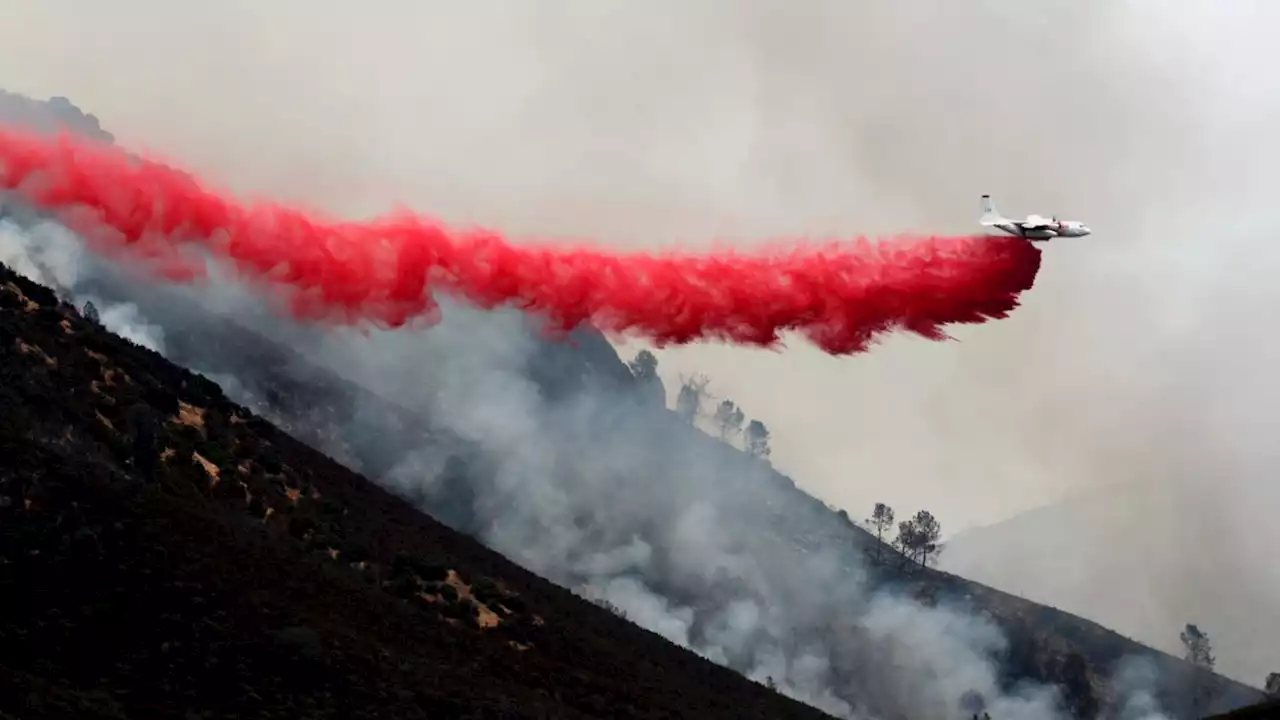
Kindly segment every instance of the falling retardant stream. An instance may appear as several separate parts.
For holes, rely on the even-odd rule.
[[[757,346],[776,346],[782,332],[797,331],[831,355],[865,351],[880,333],[900,328],[933,339],[947,339],[941,326],[1006,317],[1018,304],[1018,295],[1032,286],[1040,265],[1040,251],[1024,239],[1008,236],[901,236],[873,241],[863,238],[814,244],[797,241],[786,248],[757,251],[622,253],[569,244],[513,243],[487,229],[452,229],[428,217],[401,211],[365,221],[337,220],[267,202],[243,203],[170,166],[65,133],[51,137],[0,125],[0,185],[82,234],[94,251],[132,262],[173,281],[192,281],[204,275],[204,255],[230,264],[242,275],[288,291],[293,312],[301,319],[339,322],[366,321],[397,328],[414,317],[437,317],[436,291],[463,298],[480,307],[517,306],[545,318],[553,331],[569,330],[585,322],[609,334],[643,335],[659,346],[712,339]]]

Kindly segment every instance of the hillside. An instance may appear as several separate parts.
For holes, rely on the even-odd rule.
[[[519,313],[477,313],[452,305],[431,332],[367,333],[294,324],[263,308],[260,297],[232,283],[186,289],[152,286],[76,251],[66,233],[13,210],[13,231],[24,245],[27,269],[79,306],[92,299],[108,327],[153,346],[179,365],[201,372],[221,387],[201,382],[205,396],[226,395],[302,440],[542,577],[594,599],[681,646],[833,713],[899,718],[951,717],[977,702],[993,714],[1043,719],[1119,712],[1137,697],[1153,696],[1170,716],[1186,716],[1191,688],[1210,687],[1220,710],[1260,699],[1252,688],[1213,677],[1088,621],[945,573],[872,566],[866,559],[874,539],[765,464],[682,423],[633,379],[608,342],[594,332],[578,331],[567,344],[547,340]],[[368,512],[369,533],[382,538],[377,512]],[[567,609],[572,597],[560,590],[546,591]],[[432,543],[445,531],[424,520]]]
[[[7,717],[209,717],[442,717],[821,717],[819,713],[779,696],[539,579],[464,536],[460,536],[224,398],[217,386],[83,319],[49,292],[0,266],[0,514],[0,592],[12,600],[0,621],[0,704]]]
[[[822,590],[846,599],[825,608],[808,608],[801,619],[818,632],[837,630],[852,643],[869,619],[860,616],[878,591],[913,603],[897,609],[915,616],[926,608],[942,607],[961,616],[993,621],[1005,640],[990,648],[996,658],[989,670],[1001,688],[1028,681],[1066,688],[1067,704],[1082,713],[1122,702],[1124,693],[1111,680],[1126,663],[1139,656],[1153,659],[1157,681],[1150,689],[1168,710],[1186,705],[1185,690],[1197,673],[1180,660],[1151,649],[1085,619],[945,573],[928,571],[906,574],[865,568],[866,551],[875,545],[873,537],[798,488],[788,478],[676,420],[674,414],[642,401],[633,380],[608,343],[590,343],[591,333],[579,331],[576,346],[539,341],[525,368],[551,407],[579,396],[605,396],[610,402],[593,404],[589,410],[627,428],[623,438],[664,432],[661,448],[698,457],[710,465],[709,477],[688,477],[678,465],[668,470],[678,482],[711,484],[721,515],[735,519],[723,528],[754,557],[773,560],[757,570],[772,573],[752,588],[740,577],[707,581],[722,570],[703,571],[703,577],[671,577],[668,562],[582,573],[569,563],[528,564],[567,587],[604,586],[603,598],[661,633],[676,613],[641,615],[652,610],[625,594],[609,596],[608,589],[619,578],[638,578],[668,603],[713,617],[734,602],[771,593],[795,571]],[[80,288],[103,303],[128,303],[160,329],[167,355],[231,384],[255,410],[284,424],[313,445],[401,491],[432,514],[518,558],[521,550],[494,536],[493,523],[521,517],[520,507],[483,502],[501,491],[490,448],[451,432],[449,419],[390,400],[319,363],[336,359],[302,340],[299,353],[265,337],[293,337],[271,317],[211,313],[203,304],[209,297],[187,291],[126,283],[107,267],[97,267]],[[613,489],[610,500],[623,507],[645,502],[646,512],[635,517],[619,515],[605,503],[580,508],[575,523],[587,527],[609,516],[613,533],[627,541],[637,538],[661,557],[672,531],[653,516],[681,515],[677,510],[649,510],[663,500],[624,483]],[[846,697],[870,682],[854,669],[858,655],[827,640],[822,649],[833,665],[827,682]],[[407,484],[398,468],[405,457],[420,459],[434,455],[448,459],[425,464],[440,473],[438,483]],[[1221,707],[1232,707],[1261,697],[1255,689],[1226,682],[1220,692]],[[712,657],[716,652],[692,636],[666,632],[667,636]],[[762,676],[748,659],[724,658],[735,668]],[[646,487],[665,486],[673,499],[685,490],[652,478]],[[627,543],[596,539],[593,545],[615,552]],[[944,667],[963,667],[974,660],[952,658]],[[982,643],[973,640],[973,655],[983,655]],[[773,601],[781,606],[798,600],[783,597]],[[265,321],[256,331],[246,326]]]
[[[1220,672],[1252,684],[1261,684],[1268,673],[1280,670],[1280,644],[1260,629],[1280,627],[1280,569],[1270,560],[1275,539],[1280,537],[1269,518],[1280,499],[1270,479],[1215,477],[1210,483],[1172,479],[1100,489],[1016,516],[1001,523],[956,534],[941,562],[949,570],[1036,600],[1051,600],[1060,606],[1096,619],[1167,651],[1181,652],[1178,634],[1184,623],[1193,622],[1210,634]]]
[[[1280,699],[1272,699],[1264,702],[1247,706],[1209,718],[1208,720],[1275,720],[1280,719]]]
[[[874,539],[778,474],[755,467],[752,478],[767,485],[752,489],[751,497],[767,494],[756,507],[739,507],[737,513],[754,512],[766,533],[754,539],[760,552],[792,555],[791,564],[803,566],[810,555],[836,558],[849,582],[865,582],[929,607],[945,607],[993,620],[1009,640],[998,666],[998,681],[1010,688],[1022,680],[1064,686],[1068,703],[1083,713],[1123,701],[1109,679],[1128,657],[1153,657],[1160,684],[1150,689],[1169,707],[1182,703],[1180,690],[1194,674],[1180,660],[1154,652],[1093,623],[948,574],[930,571],[905,575],[892,570],[863,577],[864,556]],[[165,352],[216,377],[235,378],[234,384],[257,401],[255,408],[291,427],[315,445],[350,458],[344,462],[385,471],[401,456],[426,448],[482,463],[485,454],[423,414],[386,399],[266,339],[231,318],[201,311],[190,296],[167,287],[128,293],[105,272],[91,288],[99,302],[133,301],[140,313],[163,328]],[[488,526],[476,515],[477,500],[494,481],[460,459],[452,464],[455,480],[411,496],[428,511],[483,539]],[[556,395],[571,394],[588,386],[621,388],[627,381],[615,373],[600,377],[598,369],[608,364],[599,354],[591,364],[574,361],[583,351],[580,343],[578,354],[561,355],[538,375],[556,378]],[[661,411],[687,442],[742,463],[741,455],[715,440],[679,425],[671,414]],[[1261,697],[1251,688],[1226,683],[1219,698],[1226,708]],[[715,608],[714,591],[703,598],[689,597],[690,588],[662,587],[660,579],[644,578],[671,596]],[[379,437],[379,456],[359,451],[370,447],[351,436],[353,415],[363,417],[361,431]],[[557,580],[574,588],[590,578],[557,576]],[[235,348],[235,352],[208,352],[211,337],[220,348]],[[837,678],[857,687],[857,676]],[[625,490],[619,488],[619,502],[627,503]],[[643,412],[640,406],[628,406],[628,412]],[[824,621],[839,627],[838,617]],[[831,587],[834,581],[813,578]],[[849,651],[836,647],[832,654]]]

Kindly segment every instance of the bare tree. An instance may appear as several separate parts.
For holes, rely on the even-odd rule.
[[[1268,675],[1264,686],[1264,690],[1269,696],[1276,697],[1280,697],[1280,672],[1273,672]]]
[[[868,525],[875,529],[877,542],[875,557],[875,562],[880,564],[882,557],[882,550],[884,546],[884,534],[894,526],[894,512],[891,507],[883,503],[876,503],[872,514],[867,520]]]
[[[772,452],[769,445],[770,433],[764,424],[758,420],[752,420],[747,426],[745,432],[745,443],[747,452],[756,457],[763,459],[768,457]]]
[[[730,436],[740,433],[745,417],[742,411],[731,400],[725,399],[717,407],[714,419],[717,428],[720,434],[721,439],[727,441]]]

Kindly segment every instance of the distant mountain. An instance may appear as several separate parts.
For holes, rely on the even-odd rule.
[[[154,286],[77,251],[65,231],[13,208],[9,224],[31,272],[78,306],[93,301],[108,328],[159,349],[168,359],[210,377],[230,399],[527,568],[699,654],[833,714],[919,720],[968,716],[973,708],[1038,720],[1119,715],[1139,697],[1158,703],[1170,717],[1189,717],[1192,693],[1209,690],[1216,709],[1236,707],[1262,698],[1258,690],[1213,676],[1085,620],[945,573],[867,560],[875,539],[758,459],[684,424],[629,372],[609,343],[595,331],[579,329],[565,342],[544,337],[529,319],[515,312],[480,313],[449,303],[442,321],[428,332],[360,333],[291,323],[265,308],[263,297],[231,282],[192,288]]]
[[[1233,678],[1260,686],[1269,672],[1280,671],[1280,564],[1275,563],[1276,508],[1280,506],[1280,492],[1271,480],[1216,478],[1210,482],[1170,482],[1134,484],[1098,490],[1022,514],[995,525],[963,531],[951,539],[941,561],[944,568],[991,585],[1095,619],[1161,649],[1180,654],[1179,632],[1187,622],[1195,623],[1209,634],[1216,652],[1218,669]]]

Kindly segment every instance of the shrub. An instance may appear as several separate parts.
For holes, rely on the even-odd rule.
[[[472,586],[471,590],[474,597],[481,602],[487,604],[491,604],[500,601],[503,597],[502,593],[495,583],[489,577],[481,577]]]
[[[365,546],[358,542],[350,540],[343,544],[341,550],[343,558],[349,562],[355,563],[369,560],[371,555]]]
[[[196,450],[202,456],[214,465],[220,467],[234,465],[234,456],[222,444],[212,441],[201,441],[196,446]]]
[[[273,452],[268,450],[258,457],[258,461],[262,466],[265,472],[269,474],[279,474],[282,470],[282,462],[278,455]]]
[[[453,599],[445,598],[445,602],[441,608],[441,613],[444,617],[460,620],[464,620],[476,612],[474,604],[468,599],[463,599],[459,598],[455,595]]]
[[[436,591],[447,604],[459,603],[460,596],[456,588],[449,584],[443,583],[438,585]]]
[[[317,523],[312,519],[305,516],[295,515],[289,518],[288,528],[289,534],[296,538],[301,539],[305,537],[307,533],[316,529]]]

